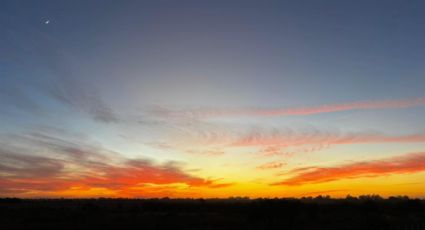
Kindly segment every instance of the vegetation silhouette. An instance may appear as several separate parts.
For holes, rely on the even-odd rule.
[[[252,199],[244,197],[234,197],[226,199],[173,199],[167,198],[145,199],[111,199],[107,198],[91,199],[29,199],[7,198],[0,199],[0,229],[147,229],[275,229],[339,229],[365,229],[418,230],[425,229],[425,200],[417,199],[411,199],[405,196],[391,197],[384,199],[374,194],[357,197],[348,196],[343,199],[335,199],[325,196],[296,198]]]

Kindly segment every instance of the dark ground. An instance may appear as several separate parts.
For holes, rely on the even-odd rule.
[[[310,230],[319,229],[364,229],[425,230],[425,200],[411,199],[404,197],[396,197],[384,199],[374,196],[364,196],[359,198],[331,199],[326,197],[295,199],[255,199],[251,200],[243,198],[223,199],[100,199],[38,199],[34,200],[18,199],[0,199],[0,229],[146,229],[306,229]]]

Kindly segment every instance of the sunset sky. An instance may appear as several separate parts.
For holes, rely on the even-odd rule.
[[[223,197],[238,196],[261,197],[298,197],[325,194],[340,198],[347,195],[378,194],[383,196],[402,195],[425,198],[425,1],[347,1],[343,0],[327,1],[304,0],[284,1],[204,1],[158,1],[54,0],[48,1],[2,0],[0,4],[0,197]]]

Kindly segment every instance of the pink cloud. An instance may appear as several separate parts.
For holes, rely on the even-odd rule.
[[[185,129],[185,131],[177,134],[174,142],[181,142],[175,145],[184,147],[188,145],[196,146],[196,148],[187,152],[213,156],[223,154],[223,150],[230,151],[230,148],[258,148],[258,153],[263,156],[288,155],[288,156],[300,153],[310,153],[319,151],[330,148],[336,145],[365,144],[394,143],[425,143],[425,134],[393,135],[384,134],[376,132],[350,132],[344,133],[333,130],[322,130],[313,128],[298,130],[294,130],[289,128],[277,129],[272,128],[270,129],[258,128],[248,131],[224,128],[220,128],[211,129],[207,127],[202,129],[194,128]],[[209,151],[201,152],[206,149],[213,150],[220,150],[218,151]]]
[[[280,168],[285,164],[281,162],[268,162],[270,163],[266,163],[261,165],[256,168],[259,169],[264,170],[271,169],[275,169]]]
[[[278,147],[305,146],[311,146],[311,150],[325,148],[331,145],[351,144],[374,143],[406,143],[425,142],[425,135],[420,134],[399,136],[390,136],[378,133],[350,133],[344,134],[324,132],[314,131],[307,133],[284,132],[274,131],[269,132],[265,131],[255,131],[238,138],[229,145],[233,146],[237,146],[241,147],[246,146],[270,146],[267,152],[278,153]]]
[[[425,98],[421,97],[419,98],[411,99],[393,100],[371,101],[363,101],[338,104],[328,104],[316,106],[285,108],[251,108],[229,109],[197,109],[175,110],[163,108],[153,111],[156,113],[164,116],[185,117],[198,118],[221,117],[251,116],[285,116],[308,115],[354,110],[390,109],[396,109],[413,107],[425,105]]]

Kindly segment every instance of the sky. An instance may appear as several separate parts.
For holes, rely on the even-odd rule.
[[[348,195],[379,194],[385,197],[398,195],[425,198],[425,42],[425,3],[421,1],[376,1],[315,0],[279,1],[219,1],[175,1],[41,0],[37,1],[3,0],[0,4],[0,197],[140,197],[297,197],[323,195],[342,197]]]

